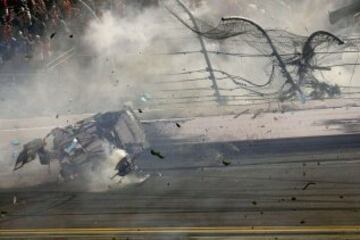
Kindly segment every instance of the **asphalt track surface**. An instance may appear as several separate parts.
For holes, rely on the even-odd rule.
[[[360,134],[330,136],[210,143],[178,144],[163,142],[153,146],[166,158],[160,159],[148,153],[138,160],[138,165],[147,172],[151,173],[151,177],[142,184],[130,185],[115,191],[97,193],[85,192],[65,185],[49,184],[22,189],[0,190],[0,206],[2,213],[0,220],[0,237],[11,239],[18,237],[65,236],[72,238],[79,237],[86,239],[98,236],[140,238],[197,238],[210,237],[216,239],[239,237],[261,239],[308,239],[358,239],[360,232],[359,228],[360,222]],[[16,204],[12,204],[14,195],[17,199]]]

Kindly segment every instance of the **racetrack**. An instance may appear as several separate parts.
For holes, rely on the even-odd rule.
[[[166,158],[160,159],[147,153],[137,161],[139,167],[152,174],[150,178],[142,184],[129,185],[115,191],[105,192],[86,192],[64,185],[50,183],[22,188],[2,189],[0,195],[0,208],[3,214],[0,220],[0,237],[37,236],[46,235],[80,237],[86,238],[100,236],[126,236],[131,238],[170,237],[230,237],[236,235],[245,236],[256,233],[259,239],[294,239],[299,234],[307,234],[307,239],[330,239],[329,234],[335,239],[341,238],[356,239],[359,233],[360,213],[360,181],[358,175],[360,171],[360,136],[353,127],[353,132],[334,132],[328,135],[314,136],[280,137],[259,140],[255,139],[246,139],[196,142],[160,141],[151,146],[163,154]],[[18,234],[7,230],[17,228]],[[251,121],[263,121],[264,116]],[[181,128],[186,128],[186,124],[194,124],[183,122]],[[289,117],[298,113],[288,113]],[[12,203],[16,195],[16,204]],[[342,114],[341,119],[347,118]]]

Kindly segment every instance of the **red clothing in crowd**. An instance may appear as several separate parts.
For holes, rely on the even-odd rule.
[[[3,34],[3,41],[8,42],[10,42],[13,34],[11,25],[9,24],[5,24],[3,27],[2,36]]]
[[[63,8],[65,9],[63,9],[66,20],[67,19],[72,17],[72,5],[71,0],[64,0],[63,4]]]

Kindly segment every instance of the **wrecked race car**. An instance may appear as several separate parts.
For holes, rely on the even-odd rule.
[[[121,178],[131,173],[138,175],[141,174],[135,163],[136,158],[148,145],[146,138],[140,123],[131,109],[129,108],[121,111],[99,114],[62,128],[55,128],[42,139],[36,139],[24,145],[22,150],[17,158],[14,170],[22,168],[25,164],[38,158],[42,165],[48,165],[55,160],[59,161],[60,166],[59,179],[63,181],[69,181],[83,177],[89,172],[94,172],[99,168],[104,167],[104,163],[113,170],[113,174],[109,178],[115,180],[119,178],[118,182],[121,182]],[[143,178],[146,179],[148,175]]]

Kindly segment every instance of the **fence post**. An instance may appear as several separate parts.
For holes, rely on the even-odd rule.
[[[206,48],[205,42],[201,34],[196,33],[199,40],[200,44],[202,50],[200,51],[203,53],[205,61],[207,66],[207,70],[209,73],[209,78],[212,82],[213,86],[211,87],[213,88],[215,92],[214,94],[218,103],[219,104],[223,104],[224,100],[220,93],[216,79],[211,62]],[[194,17],[191,12],[180,0],[176,0],[178,3],[185,11],[189,16],[194,26],[194,30],[197,32],[201,32],[200,31],[199,27]]]

